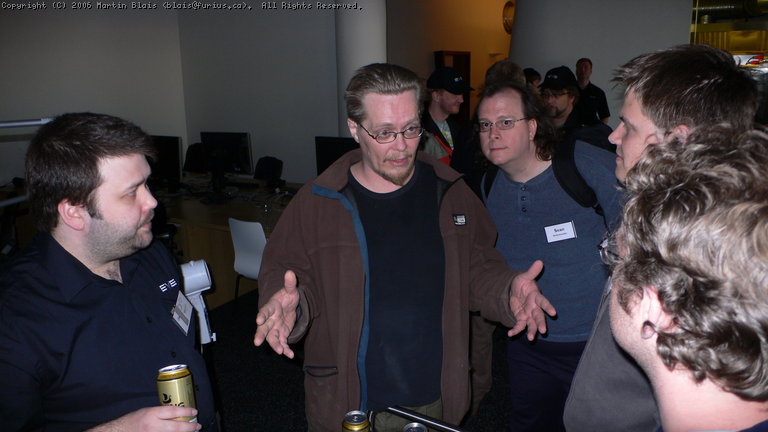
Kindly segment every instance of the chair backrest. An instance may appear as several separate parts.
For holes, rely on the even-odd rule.
[[[258,279],[262,258],[264,248],[266,244],[266,237],[261,223],[257,222],[250,222],[229,218],[229,224],[235,255],[234,270],[238,273],[251,279]]]

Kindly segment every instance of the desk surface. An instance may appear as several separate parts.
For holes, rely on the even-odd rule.
[[[221,229],[228,230],[228,221],[230,217],[242,220],[260,222],[264,225],[265,232],[270,233],[290,199],[291,195],[284,192],[276,192],[267,188],[265,182],[251,179],[237,179],[240,186],[234,187],[230,186],[224,189],[225,200],[220,200],[221,196],[214,196],[204,190],[199,192],[180,194],[169,196],[160,196],[159,199],[165,204],[168,217],[171,222],[181,223],[185,221],[203,225],[213,229]],[[188,183],[192,185],[191,189],[200,188],[202,178],[192,177]],[[301,184],[288,184],[288,189],[297,191]]]
[[[166,210],[170,221],[177,223],[195,223],[212,229],[229,230],[228,219],[233,218],[248,221],[261,222],[268,234],[277,222],[287,202],[286,197],[272,197],[268,199],[238,197],[227,202],[212,204],[204,204],[199,198],[179,196],[166,201]]]

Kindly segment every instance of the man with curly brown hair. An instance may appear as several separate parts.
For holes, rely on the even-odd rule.
[[[615,260],[610,308],[611,327],[617,341],[638,363],[649,378],[658,402],[663,431],[742,430],[753,432],[768,430],[768,167],[768,134],[758,131],[741,132],[728,126],[691,134],[686,141],[676,138],[650,148],[635,167],[626,184],[629,200],[625,208],[623,224],[616,236],[618,256]]]

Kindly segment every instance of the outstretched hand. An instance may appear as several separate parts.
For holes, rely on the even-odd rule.
[[[259,311],[256,318],[257,327],[254,339],[254,345],[259,346],[266,340],[276,353],[290,358],[294,358],[294,353],[289,346],[287,340],[295,324],[297,316],[297,307],[299,303],[300,296],[297,289],[297,277],[293,271],[287,270],[284,276],[284,287],[275,293],[270,299]]]
[[[542,272],[543,262],[537,259],[528,270],[516,276],[512,281],[510,299],[510,307],[516,319],[515,326],[507,332],[509,337],[513,336],[528,328],[527,337],[530,342],[535,338],[537,331],[544,334],[547,329],[545,313],[553,317],[556,313],[555,307],[542,295],[534,279]]]

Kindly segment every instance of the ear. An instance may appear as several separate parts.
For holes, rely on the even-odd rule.
[[[671,129],[670,134],[678,138],[683,141],[685,141],[690,133],[691,131],[690,129],[687,125],[681,124]]]
[[[642,329],[642,338],[649,339],[659,330],[667,332],[673,330],[676,326],[673,317],[668,313],[664,311],[658,294],[658,289],[653,286],[647,286],[643,288],[643,296],[639,309],[641,314],[640,318],[643,323],[649,323],[653,326],[644,325]]]
[[[352,119],[348,118],[347,121],[348,128],[350,132],[351,135],[355,141],[359,143],[358,132],[358,126],[357,122],[353,121]]]
[[[527,122],[528,124],[529,140],[532,141],[534,140],[537,131],[538,125],[538,123],[536,119],[531,119]]]
[[[74,230],[81,231],[85,228],[86,220],[90,217],[87,210],[84,205],[74,205],[67,199],[63,199],[57,206],[58,213],[60,222]]]

